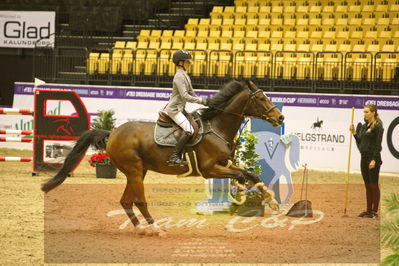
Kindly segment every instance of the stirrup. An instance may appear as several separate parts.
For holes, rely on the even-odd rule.
[[[166,162],[168,165],[169,166],[186,166],[188,165],[187,161],[185,161],[181,159],[176,155],[177,156],[172,155]]]

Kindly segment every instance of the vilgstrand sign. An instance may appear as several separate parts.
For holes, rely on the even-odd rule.
[[[46,47],[50,48],[54,47],[55,16],[55,12],[41,11],[34,11],[30,12],[20,11],[0,11],[0,47],[15,48],[25,48]]]

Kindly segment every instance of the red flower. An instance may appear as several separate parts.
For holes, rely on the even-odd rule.
[[[90,166],[94,167],[98,164],[109,164],[111,163],[109,155],[106,153],[100,152],[92,155],[91,156],[88,161],[90,165]]]

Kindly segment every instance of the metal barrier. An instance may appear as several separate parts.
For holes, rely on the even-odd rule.
[[[249,78],[254,80],[259,86],[277,90],[291,88],[301,91],[324,89],[347,90],[345,89],[368,90],[388,88],[392,92],[399,91],[399,65],[398,52],[379,52],[374,56],[369,52],[349,52],[345,54],[338,52],[320,52],[316,53],[304,51],[244,51],[212,50],[208,52],[204,50],[190,50],[194,58],[193,64],[189,71],[193,85],[197,88],[217,87],[232,78]],[[108,52],[100,53],[87,53],[86,49],[63,47],[59,47],[51,55],[47,49],[34,62],[34,76],[50,81],[57,82],[71,81],[76,82],[87,81],[104,82],[108,84],[165,86],[170,87],[176,69],[171,59],[173,53],[177,49],[113,49]]]

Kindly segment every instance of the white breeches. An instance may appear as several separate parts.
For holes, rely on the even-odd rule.
[[[173,121],[183,129],[186,133],[187,134],[192,135],[194,132],[194,130],[192,126],[189,121],[182,112],[178,112],[177,114],[169,114],[169,117],[173,119]]]

